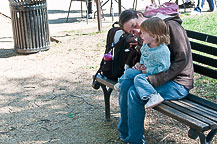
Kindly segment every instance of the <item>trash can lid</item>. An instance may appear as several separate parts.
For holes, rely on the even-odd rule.
[[[36,5],[46,3],[46,0],[8,0],[11,6],[21,6]]]

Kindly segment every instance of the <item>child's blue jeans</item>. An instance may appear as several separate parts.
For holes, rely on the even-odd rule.
[[[158,93],[157,92],[153,87],[148,81],[146,78],[148,75],[149,74],[143,74],[143,77],[145,77],[142,81],[139,76],[138,78],[137,75],[142,74],[142,71],[135,69],[131,68],[127,68],[129,69],[126,69],[124,73],[121,77],[118,82],[121,84],[122,81],[125,80],[132,80],[135,82],[133,83],[139,86],[137,87],[135,87],[142,101],[143,100],[147,100],[151,97],[148,96],[154,93]],[[140,83],[142,84],[139,84]]]

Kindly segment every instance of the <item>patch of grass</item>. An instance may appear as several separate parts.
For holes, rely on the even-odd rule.
[[[95,69],[96,67],[97,66],[90,65],[89,64],[88,69]]]
[[[199,16],[195,16],[193,17],[191,16],[183,17],[183,21],[182,25],[185,29],[190,30],[196,31],[209,34],[212,35],[216,35],[217,37],[217,21],[216,16],[217,18],[217,12],[213,12],[211,13],[203,14]]]
[[[63,31],[66,33],[72,33],[77,32],[75,30],[72,30],[68,31]]]
[[[86,35],[92,36],[96,35],[100,33],[106,33],[108,31],[106,30],[102,30],[101,32],[97,31],[98,32],[94,32],[84,33]]]
[[[200,75],[195,73],[195,79],[194,86],[196,87],[195,92],[198,95],[204,97],[209,100],[216,102],[217,102],[217,88],[216,90],[217,84],[217,80],[215,79],[209,78],[205,76]]]
[[[99,50],[98,51],[103,48],[105,48],[106,43],[104,41],[103,43],[101,42],[96,44],[97,49],[95,50]]]
[[[66,33],[65,36],[71,36],[72,32],[74,35],[80,36],[85,35],[92,36],[102,33],[107,33],[108,30],[107,29],[103,29],[101,32],[97,31],[92,32],[88,32],[80,30],[75,30],[67,31],[63,31]]]

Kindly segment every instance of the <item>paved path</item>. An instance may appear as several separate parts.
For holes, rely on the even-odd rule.
[[[68,21],[66,24],[66,19],[69,6],[70,2],[70,0],[58,0],[47,0],[48,10],[48,16],[49,24],[50,36],[54,36],[58,33],[64,31],[70,31],[84,29],[94,28],[98,30],[97,18],[88,20],[88,24],[85,18],[81,18],[81,2],[72,2],[72,5]],[[1,46],[0,44],[0,49],[13,49],[13,37],[11,21],[6,17],[10,17],[10,11],[9,4],[8,0],[3,0],[2,2],[1,0],[0,11],[0,40]],[[102,20],[102,27],[107,26],[113,24],[112,19],[110,15],[110,0],[103,8],[105,16],[105,19]],[[122,0],[122,5],[127,9],[132,8],[133,4],[133,0]],[[115,16],[114,21],[118,20],[118,4],[113,0],[113,5]],[[139,9],[143,9],[147,3],[145,0],[138,0],[137,8]],[[93,6],[93,10],[95,13],[96,9],[96,5],[94,2]],[[83,15],[85,15],[85,3],[83,3],[83,11],[84,9]],[[107,0],[101,0],[101,2],[105,2]]]
[[[80,14],[81,6],[81,2],[72,2],[72,6],[71,11],[68,22],[66,24],[66,19],[69,6],[70,2],[70,0],[59,0],[47,0],[48,10],[48,15],[50,31],[51,35],[52,35],[60,31],[73,30],[79,29],[94,28],[97,30],[97,20],[96,18],[88,21],[88,25],[85,18],[81,18],[81,12]],[[102,20],[102,26],[105,26],[109,24],[112,24],[112,19],[110,15],[110,1],[102,8],[105,10],[104,13],[106,15],[105,19]],[[3,2],[1,2],[0,8],[0,12],[10,17],[10,12],[9,3],[7,0],[3,0]],[[127,9],[132,8],[133,4],[133,0],[122,0],[122,2],[123,6]],[[140,9],[144,8],[146,4],[149,4],[143,0],[138,0],[138,4],[137,8]],[[115,19],[113,20],[117,20],[118,8],[118,7],[117,3],[113,0],[113,6],[115,15]],[[93,11],[96,11],[96,6],[94,2],[93,7]],[[85,10],[85,3],[83,3],[83,10]],[[105,2],[107,0],[101,0],[101,2]],[[85,16],[85,11],[83,13]]]
[[[66,22],[67,13],[69,8],[70,0],[57,0],[47,0],[48,10],[48,16],[49,24],[50,36],[54,36],[58,33],[64,31],[82,30],[85,29],[94,28],[98,30],[97,18],[88,20],[88,24],[85,18],[81,18],[81,2],[77,2],[77,1],[72,2],[72,5],[69,17],[68,22]],[[1,14],[3,14],[9,17],[10,17],[10,11],[9,4],[8,0],[3,0],[2,2],[1,0],[0,10],[0,41],[1,45],[0,48],[11,48],[13,44],[13,37],[11,21],[2,15]],[[113,23],[112,18],[110,15],[110,0],[103,8],[105,16],[105,19],[102,19],[102,27],[107,26],[112,24]],[[137,10],[142,10],[146,7],[145,6],[150,4],[150,0],[138,0],[137,6]],[[133,6],[133,1],[135,0],[122,0],[122,5],[127,9],[132,8]],[[118,21],[118,4],[113,0],[113,5],[115,16],[114,21]],[[83,3],[83,15],[85,15],[85,3]],[[96,9],[96,5],[94,2],[93,6],[93,10],[95,13]],[[161,0],[161,3],[165,2],[167,0]],[[105,2],[108,0],[101,0],[101,2]]]

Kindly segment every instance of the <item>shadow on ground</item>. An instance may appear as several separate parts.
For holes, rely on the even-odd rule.
[[[0,103],[1,115],[0,137],[3,143],[30,143],[54,142],[58,143],[62,142],[67,143],[86,143],[99,142],[100,136],[103,142],[107,138],[109,139],[108,129],[112,124],[104,122],[103,109],[103,99],[95,97],[100,93],[88,88],[90,84],[80,83],[66,79],[49,79],[38,76],[33,76],[33,77],[18,79],[8,79],[1,83],[1,100],[4,96],[4,102]],[[6,85],[10,87],[3,87]],[[6,93],[6,89],[8,89]]]
[[[14,51],[16,50],[13,49],[0,49],[0,58],[7,58],[15,56],[19,55]]]
[[[1,97],[5,97],[5,101],[0,104],[1,116],[0,137],[3,143],[14,143],[12,142],[21,143],[61,143],[70,144],[71,142],[76,143],[119,143],[119,135],[117,129],[117,125],[119,118],[119,111],[117,107],[112,106],[112,116],[111,121],[107,122],[104,121],[104,99],[103,101],[101,90],[97,91],[91,88],[89,83],[83,82],[79,83],[68,79],[49,79],[38,76],[31,77],[19,79],[8,79],[4,82],[1,83],[1,91],[0,93]],[[149,111],[148,118],[153,120],[146,123],[146,131],[145,133],[147,144],[159,143],[176,143],[177,140],[173,137],[170,130],[165,130],[166,126],[162,126],[166,123],[169,125],[175,125],[181,128],[181,126],[172,121],[168,120],[156,119],[156,115],[153,111]],[[4,92],[4,85],[11,86],[8,88],[10,92]],[[113,95],[117,101],[117,96]]]
[[[68,13],[68,11],[60,10],[48,10],[48,14],[52,15],[53,14],[59,14],[63,15],[64,13],[65,17],[62,16],[58,18],[54,19],[49,19],[48,22],[49,20],[49,24],[57,24],[68,23],[72,23],[79,22],[85,19],[86,12],[85,14],[84,10],[83,12],[80,10],[72,10],[69,12],[69,16]],[[67,21],[67,16],[68,16],[68,20]]]

